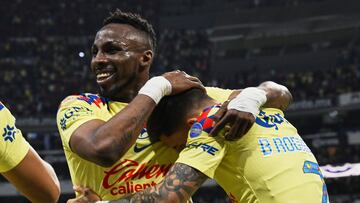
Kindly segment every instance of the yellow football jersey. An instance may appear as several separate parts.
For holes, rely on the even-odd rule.
[[[97,119],[107,121],[124,108],[128,104],[124,103],[111,101],[93,94],[84,94],[68,97],[62,102],[57,114],[57,123],[69,168],[73,185],[80,185],[88,187],[95,191],[103,200],[115,200],[126,196],[158,183],[162,180],[179,155],[171,148],[165,146],[160,142],[151,144],[145,128],[142,131],[135,143],[118,162],[111,167],[105,168],[83,159],[76,154],[72,152],[69,146],[69,141],[72,134],[79,126],[90,120]],[[215,95],[217,100],[225,101],[232,91],[213,88],[206,88],[210,90],[210,95]]]
[[[15,123],[15,119],[8,109],[0,102],[0,160],[0,173],[6,172],[12,169],[20,163],[28,152],[30,146],[28,142],[24,138],[20,130],[16,128]]]
[[[328,196],[325,183],[316,160],[310,150],[298,134],[296,128],[285,119],[282,110],[268,108],[262,110],[256,119],[256,121],[247,134],[238,141],[226,141],[223,136],[209,137],[208,134],[213,126],[212,116],[218,110],[218,106],[208,107],[199,117],[197,121],[190,130],[188,136],[188,141],[186,147],[180,154],[177,162],[185,164],[197,169],[209,177],[215,179],[218,183],[226,192],[232,202],[248,202],[253,203],[257,202],[274,203],[328,203]]]

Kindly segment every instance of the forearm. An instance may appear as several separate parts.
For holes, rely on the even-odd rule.
[[[271,81],[267,81],[262,83],[257,87],[261,89],[263,89],[266,93],[267,102],[261,107],[276,108],[285,111],[289,105],[292,101],[292,96],[289,90],[284,86]]]
[[[42,203],[48,203],[57,202],[60,195],[60,186],[55,173],[52,169],[52,167],[44,162],[31,147],[28,153],[18,166],[8,172],[3,174],[6,179],[10,182],[25,196],[32,202]],[[51,168],[51,172],[49,171],[49,167]]]
[[[128,149],[133,145],[137,138],[146,121],[150,115],[156,104],[152,99],[144,95],[137,95],[131,103],[118,113],[112,118],[97,129],[91,137],[92,146],[96,149],[93,151],[97,154],[96,158],[100,160],[94,160],[97,162],[101,162],[105,160],[105,162],[110,162],[109,165],[113,165],[111,163],[117,160],[125,154]],[[108,161],[105,159],[110,159]]]

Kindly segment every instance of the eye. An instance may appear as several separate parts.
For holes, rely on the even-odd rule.
[[[95,57],[97,55],[98,49],[96,47],[92,47],[91,50],[92,57]]]
[[[120,47],[112,44],[110,45],[109,43],[109,45],[104,47],[104,51],[109,54],[111,54],[109,55],[115,54],[124,50]]]
[[[115,47],[111,47],[106,51],[110,54],[114,54],[118,52],[119,51],[120,51],[122,50]]]

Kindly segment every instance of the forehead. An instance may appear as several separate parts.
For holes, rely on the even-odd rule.
[[[124,24],[113,23],[106,25],[98,31],[95,37],[95,39],[94,44],[103,42],[112,41],[122,42],[127,44],[127,43],[131,42],[146,43],[145,37],[143,32],[137,29],[130,25]]]

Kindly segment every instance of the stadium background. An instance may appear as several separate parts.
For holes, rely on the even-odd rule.
[[[59,136],[56,129],[55,114],[60,101],[67,95],[75,93],[96,91],[95,81],[89,70],[90,50],[94,35],[109,11],[115,8],[139,13],[154,23],[158,36],[158,52],[151,72],[155,74],[170,70],[180,68],[201,78],[206,85],[234,88],[256,85],[265,80],[272,80],[287,86],[294,96],[294,102],[287,113],[288,120],[298,127],[299,132],[316,156],[320,165],[342,166],[334,170],[341,173],[346,162],[346,170],[355,168],[360,161],[360,69],[359,64],[360,32],[360,0],[160,0],[111,0],[103,1],[89,0],[55,1],[39,0],[27,1],[23,0],[1,1],[0,12],[0,100],[16,115],[18,127],[23,130],[24,136],[46,161],[53,165],[61,182],[62,190],[60,203],[73,196],[69,175]],[[349,172],[345,177],[331,178],[326,179],[331,202],[336,203],[360,202],[360,176],[350,176]],[[210,182],[200,189],[194,197],[194,202],[229,202],[220,188]],[[0,177],[0,202],[27,202],[4,179]]]

